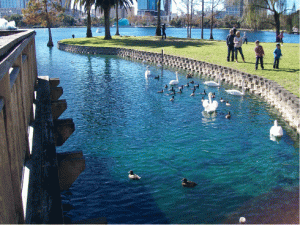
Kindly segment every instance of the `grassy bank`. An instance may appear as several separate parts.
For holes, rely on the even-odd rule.
[[[152,37],[148,36],[140,37],[121,37],[115,36],[110,40],[103,40],[103,37],[83,38],[79,38],[63,40],[61,42],[68,44],[101,47],[116,47],[133,49],[160,53],[163,48],[165,53],[165,54],[176,55],[212,63],[233,68],[238,70],[270,79],[275,81],[300,98],[299,89],[299,44],[286,43],[281,47],[283,56],[280,61],[279,67],[278,71],[273,69],[273,52],[275,48],[275,43],[261,43],[265,51],[264,64],[265,69],[263,70],[259,69],[255,71],[255,55],[254,51],[255,45],[253,42],[243,45],[242,47],[246,62],[247,63],[243,63],[240,55],[238,55],[239,63],[233,62],[227,62],[227,47],[225,41],[213,41],[193,39],[168,38],[167,40],[163,40],[159,37]]]

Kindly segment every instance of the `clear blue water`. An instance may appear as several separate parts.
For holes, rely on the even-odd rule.
[[[275,32],[269,31],[246,31],[248,38],[248,42],[255,42],[257,39],[261,42],[275,42]],[[120,34],[124,36],[155,36],[155,28],[148,28],[120,27]],[[86,28],[57,28],[53,29],[54,33],[59,36],[63,35],[64,38],[72,38],[72,34],[75,34],[75,37],[79,38],[80,37],[86,37]],[[167,28],[166,32],[167,36],[177,37],[182,38],[187,38],[187,30],[184,28]],[[229,29],[214,29],[213,34],[214,40],[226,40],[226,37],[229,33]],[[285,33],[283,39],[285,43],[299,43],[299,35],[293,34],[289,34]],[[201,39],[201,29],[192,29],[192,38]],[[93,27],[92,32],[93,36],[104,36],[104,28],[101,28],[102,32],[100,33],[96,33],[97,28]],[[210,39],[210,29],[204,29],[204,39]],[[116,28],[111,28],[111,35],[115,35],[116,31]],[[240,31],[242,36],[244,31]]]
[[[108,223],[223,223],[229,214],[236,212],[248,202],[279,189],[283,193],[299,188],[299,138],[274,109],[254,95],[239,97],[226,94],[225,90],[233,87],[223,84],[220,89],[204,87],[205,78],[197,77],[193,80],[201,86],[195,93],[215,91],[217,101],[221,96],[231,103],[230,107],[220,103],[216,114],[209,116],[203,113],[200,93],[191,98],[191,88],[185,88],[182,95],[176,94],[174,103],[169,101],[170,95],[157,93],[166,83],[175,78],[175,70],[165,68],[161,80],[156,80],[152,77],[146,80],[144,74],[146,65],[113,56],[81,55],[60,51],[56,48],[46,48],[47,38],[47,30],[37,30],[36,43],[39,75],[47,75],[60,78],[64,93],[62,97],[68,101],[68,108],[60,118],[73,118],[76,126],[76,131],[58,151],[69,151],[82,150],[86,159],[86,170],[82,173],[69,190],[62,193],[63,203],[73,206],[63,213],[73,222],[91,218],[106,217]],[[269,130],[276,118],[283,127],[284,135],[279,142],[274,142],[269,139]],[[251,212],[238,216],[252,217],[263,216],[265,205],[258,205]],[[181,187],[181,179],[185,177],[199,184],[193,190]],[[67,38],[69,34],[68,29],[53,29],[53,37],[60,39]],[[139,181],[128,180],[128,170],[133,171],[142,177]],[[179,84],[187,84],[186,72],[179,71]],[[161,74],[161,69],[151,64],[150,69],[153,75]],[[230,120],[224,119],[228,111],[233,115]],[[287,198],[286,203],[293,200]]]

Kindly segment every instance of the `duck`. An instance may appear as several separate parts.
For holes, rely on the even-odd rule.
[[[196,89],[195,85],[192,89],[191,87],[191,90],[196,90]]]
[[[193,90],[192,94],[189,96],[195,96],[195,90]]]
[[[231,106],[231,105],[227,100],[226,105],[227,106]]]
[[[174,90],[167,95],[175,95],[175,90]]]
[[[194,83],[193,79],[192,81],[190,81],[191,84],[195,84]]]
[[[216,110],[218,106],[218,102],[214,100],[213,102],[211,99],[212,94],[211,91],[208,95],[208,99],[209,97],[208,101],[207,99],[202,102],[204,103],[202,103],[204,108],[206,112],[211,113],[215,111],[216,111]]]
[[[173,86],[170,90],[169,88],[169,91],[174,91],[175,90]]]
[[[177,85],[179,83],[178,76],[178,72],[176,72],[176,80],[171,80],[169,84],[170,85]]]
[[[146,78],[150,76],[150,73],[149,66],[146,67],[145,76]]]
[[[163,93],[164,92],[163,88],[161,91],[157,91],[157,93]]]
[[[245,95],[244,80],[242,82],[242,92],[238,90],[224,90],[229,94],[239,96],[241,96]]]
[[[189,83],[188,83],[185,85],[183,86],[189,87]]]
[[[201,102],[205,101],[204,100],[204,97],[202,97]]]
[[[194,187],[198,184],[192,181],[189,181],[185,178],[183,178],[182,181],[182,186],[185,187]]]
[[[170,100],[170,101],[174,101],[174,94],[171,99]]]
[[[212,95],[212,98],[215,98],[215,91]]]
[[[181,85],[181,86],[177,88],[180,90],[184,88],[184,85]]]
[[[159,75],[157,76],[155,76],[154,79],[159,79]]]
[[[168,87],[167,83],[164,88],[168,88]]]
[[[274,126],[271,127],[270,131],[270,135],[276,137],[282,137],[283,135],[283,130],[281,126],[278,126],[278,123],[276,119],[274,122]]]
[[[221,86],[220,82],[221,78],[221,74],[219,72],[218,79],[218,83],[217,83],[214,81],[205,81],[204,84],[208,86],[215,87],[220,87]]]
[[[229,111],[228,113],[225,117],[226,119],[230,119],[231,117],[231,115]]]
[[[199,88],[199,84],[195,85],[194,86],[194,87]]]
[[[225,101],[221,96],[220,101],[221,102],[225,102]]]
[[[192,78],[194,76],[190,73],[189,72],[186,76],[186,78]]]
[[[206,95],[206,91],[204,89],[203,93],[199,93],[202,95]]]
[[[131,169],[129,172],[129,173],[128,177],[133,180],[138,180],[142,178],[140,177],[136,174],[135,175]]]
[[[176,93],[182,94],[182,89],[181,89]]]

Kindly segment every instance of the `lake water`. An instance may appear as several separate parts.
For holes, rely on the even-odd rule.
[[[120,35],[126,36],[154,36],[156,28],[120,27]],[[248,41],[251,42],[258,40],[261,42],[275,42],[275,32],[267,31],[258,31],[254,32],[246,31],[248,37]],[[72,34],[75,34],[75,37],[86,37],[86,28],[57,28],[53,29],[56,33],[63,32],[65,33],[66,38],[71,38]],[[167,36],[177,37],[182,38],[187,38],[187,30],[184,28],[167,28],[166,32]],[[226,37],[229,33],[229,29],[213,29],[213,36],[215,40],[226,40]],[[284,42],[289,43],[299,43],[299,35],[293,34],[287,34],[285,33],[283,38]],[[201,38],[201,29],[192,29],[192,38],[199,39]],[[96,33],[97,28],[92,28],[92,32],[93,36],[104,36],[104,28],[100,28],[102,32],[100,33]],[[204,39],[210,39],[210,29],[204,29]],[[113,27],[111,30],[111,35],[115,35],[117,29]],[[243,31],[241,31],[241,36],[243,36]]]
[[[161,79],[157,80],[152,77],[145,79],[145,71],[146,65],[114,56],[83,55],[70,53],[46,47],[48,35],[47,30],[39,29],[36,37],[37,59],[39,75],[47,75],[60,78],[64,93],[62,97],[68,101],[68,108],[60,118],[73,118],[76,130],[63,146],[56,149],[60,152],[69,151],[83,151],[86,161],[86,170],[82,173],[69,190],[62,193],[66,221],[71,222],[100,217],[106,217],[108,223],[189,223],[237,223],[240,216],[245,216],[248,222],[269,222],[278,221],[286,215],[285,223],[290,223],[292,215],[298,215],[299,205],[299,136],[281,119],[280,114],[269,105],[253,95],[248,94],[242,97],[228,95],[225,90],[233,87],[223,84],[220,89],[204,87],[205,78],[197,77],[193,79],[201,87],[196,90],[196,96],[191,97],[191,88],[184,88],[182,94],[176,94],[174,102],[169,101],[170,97],[165,93],[157,93],[171,80],[175,79],[175,71],[167,67],[164,71],[152,64],[149,68],[153,75],[160,75]],[[215,92],[219,106],[216,114],[208,115],[203,112],[200,94],[204,89],[208,92]],[[76,38],[84,33],[84,29],[52,29],[54,41],[70,37],[71,32],[76,32]],[[284,135],[279,142],[270,141],[269,131],[276,118],[283,127]],[[185,177],[199,184],[194,188],[190,189],[181,187],[181,179]],[[128,170],[133,171],[142,177],[139,181],[128,180]],[[179,82],[184,85],[188,82],[185,71],[179,71]],[[222,97],[231,103],[230,108],[218,100]],[[230,120],[224,119],[228,111],[233,115]]]

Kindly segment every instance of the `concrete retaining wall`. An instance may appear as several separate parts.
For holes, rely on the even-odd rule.
[[[179,68],[204,75],[216,79],[218,78],[218,74],[221,74],[222,81],[236,86],[241,87],[243,79],[244,80],[246,89],[251,93],[261,96],[266,101],[276,108],[281,113],[283,118],[287,121],[290,126],[296,129],[299,134],[300,132],[300,121],[299,114],[300,116],[299,98],[275,82],[258,76],[242,72],[231,68],[192,59],[176,56],[168,55],[161,53],[154,53],[150,52],[119,48],[110,48],[94,47],[70,45],[58,42],[58,49],[74,53],[89,54],[115,55],[136,60],[158,64],[162,64],[167,66]]]

